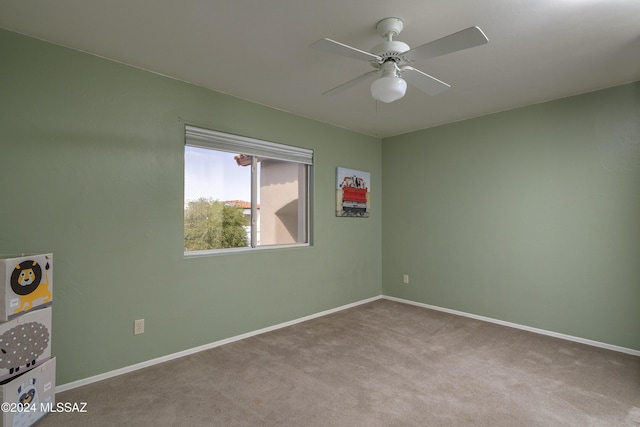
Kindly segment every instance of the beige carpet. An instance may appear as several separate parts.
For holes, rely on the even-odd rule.
[[[87,414],[48,414],[37,427],[70,426],[480,426],[640,426],[640,358],[628,355],[386,300],[379,300],[368,304],[65,392],[57,395],[58,402],[87,402]]]

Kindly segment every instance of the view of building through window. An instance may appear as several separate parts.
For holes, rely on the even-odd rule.
[[[308,177],[310,168],[308,164],[260,155],[255,155],[190,145],[188,139],[185,148],[184,201],[184,252],[205,251],[244,247],[255,248],[263,246],[299,244],[308,243]],[[237,147],[243,150],[247,147]]]

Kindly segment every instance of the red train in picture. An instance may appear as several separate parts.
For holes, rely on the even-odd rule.
[[[367,213],[367,194],[368,190],[366,182],[362,178],[355,176],[345,176],[340,186],[342,193],[342,208],[345,216],[365,216]]]

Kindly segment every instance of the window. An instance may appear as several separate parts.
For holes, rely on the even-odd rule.
[[[280,144],[188,126],[185,126],[184,207],[184,242],[185,254],[201,254],[250,248],[287,245],[304,245],[309,243],[310,205],[310,186],[313,158],[312,150]]]

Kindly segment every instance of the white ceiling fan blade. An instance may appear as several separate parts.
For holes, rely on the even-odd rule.
[[[430,95],[436,95],[451,87],[450,85],[435,78],[421,71],[409,66],[401,67],[401,76],[411,85]]]
[[[482,45],[487,43],[488,39],[479,27],[473,26],[417,47],[405,52],[402,56],[406,63],[411,63],[417,61],[448,54],[461,50]]]
[[[350,88],[358,83],[376,75],[379,74],[379,70],[373,70],[357,77],[323,93],[323,95],[334,95],[339,93],[349,88]]]
[[[370,53],[327,38],[323,38],[311,44],[309,47],[326,52],[364,61],[373,61],[377,62],[381,60],[381,57]]]

